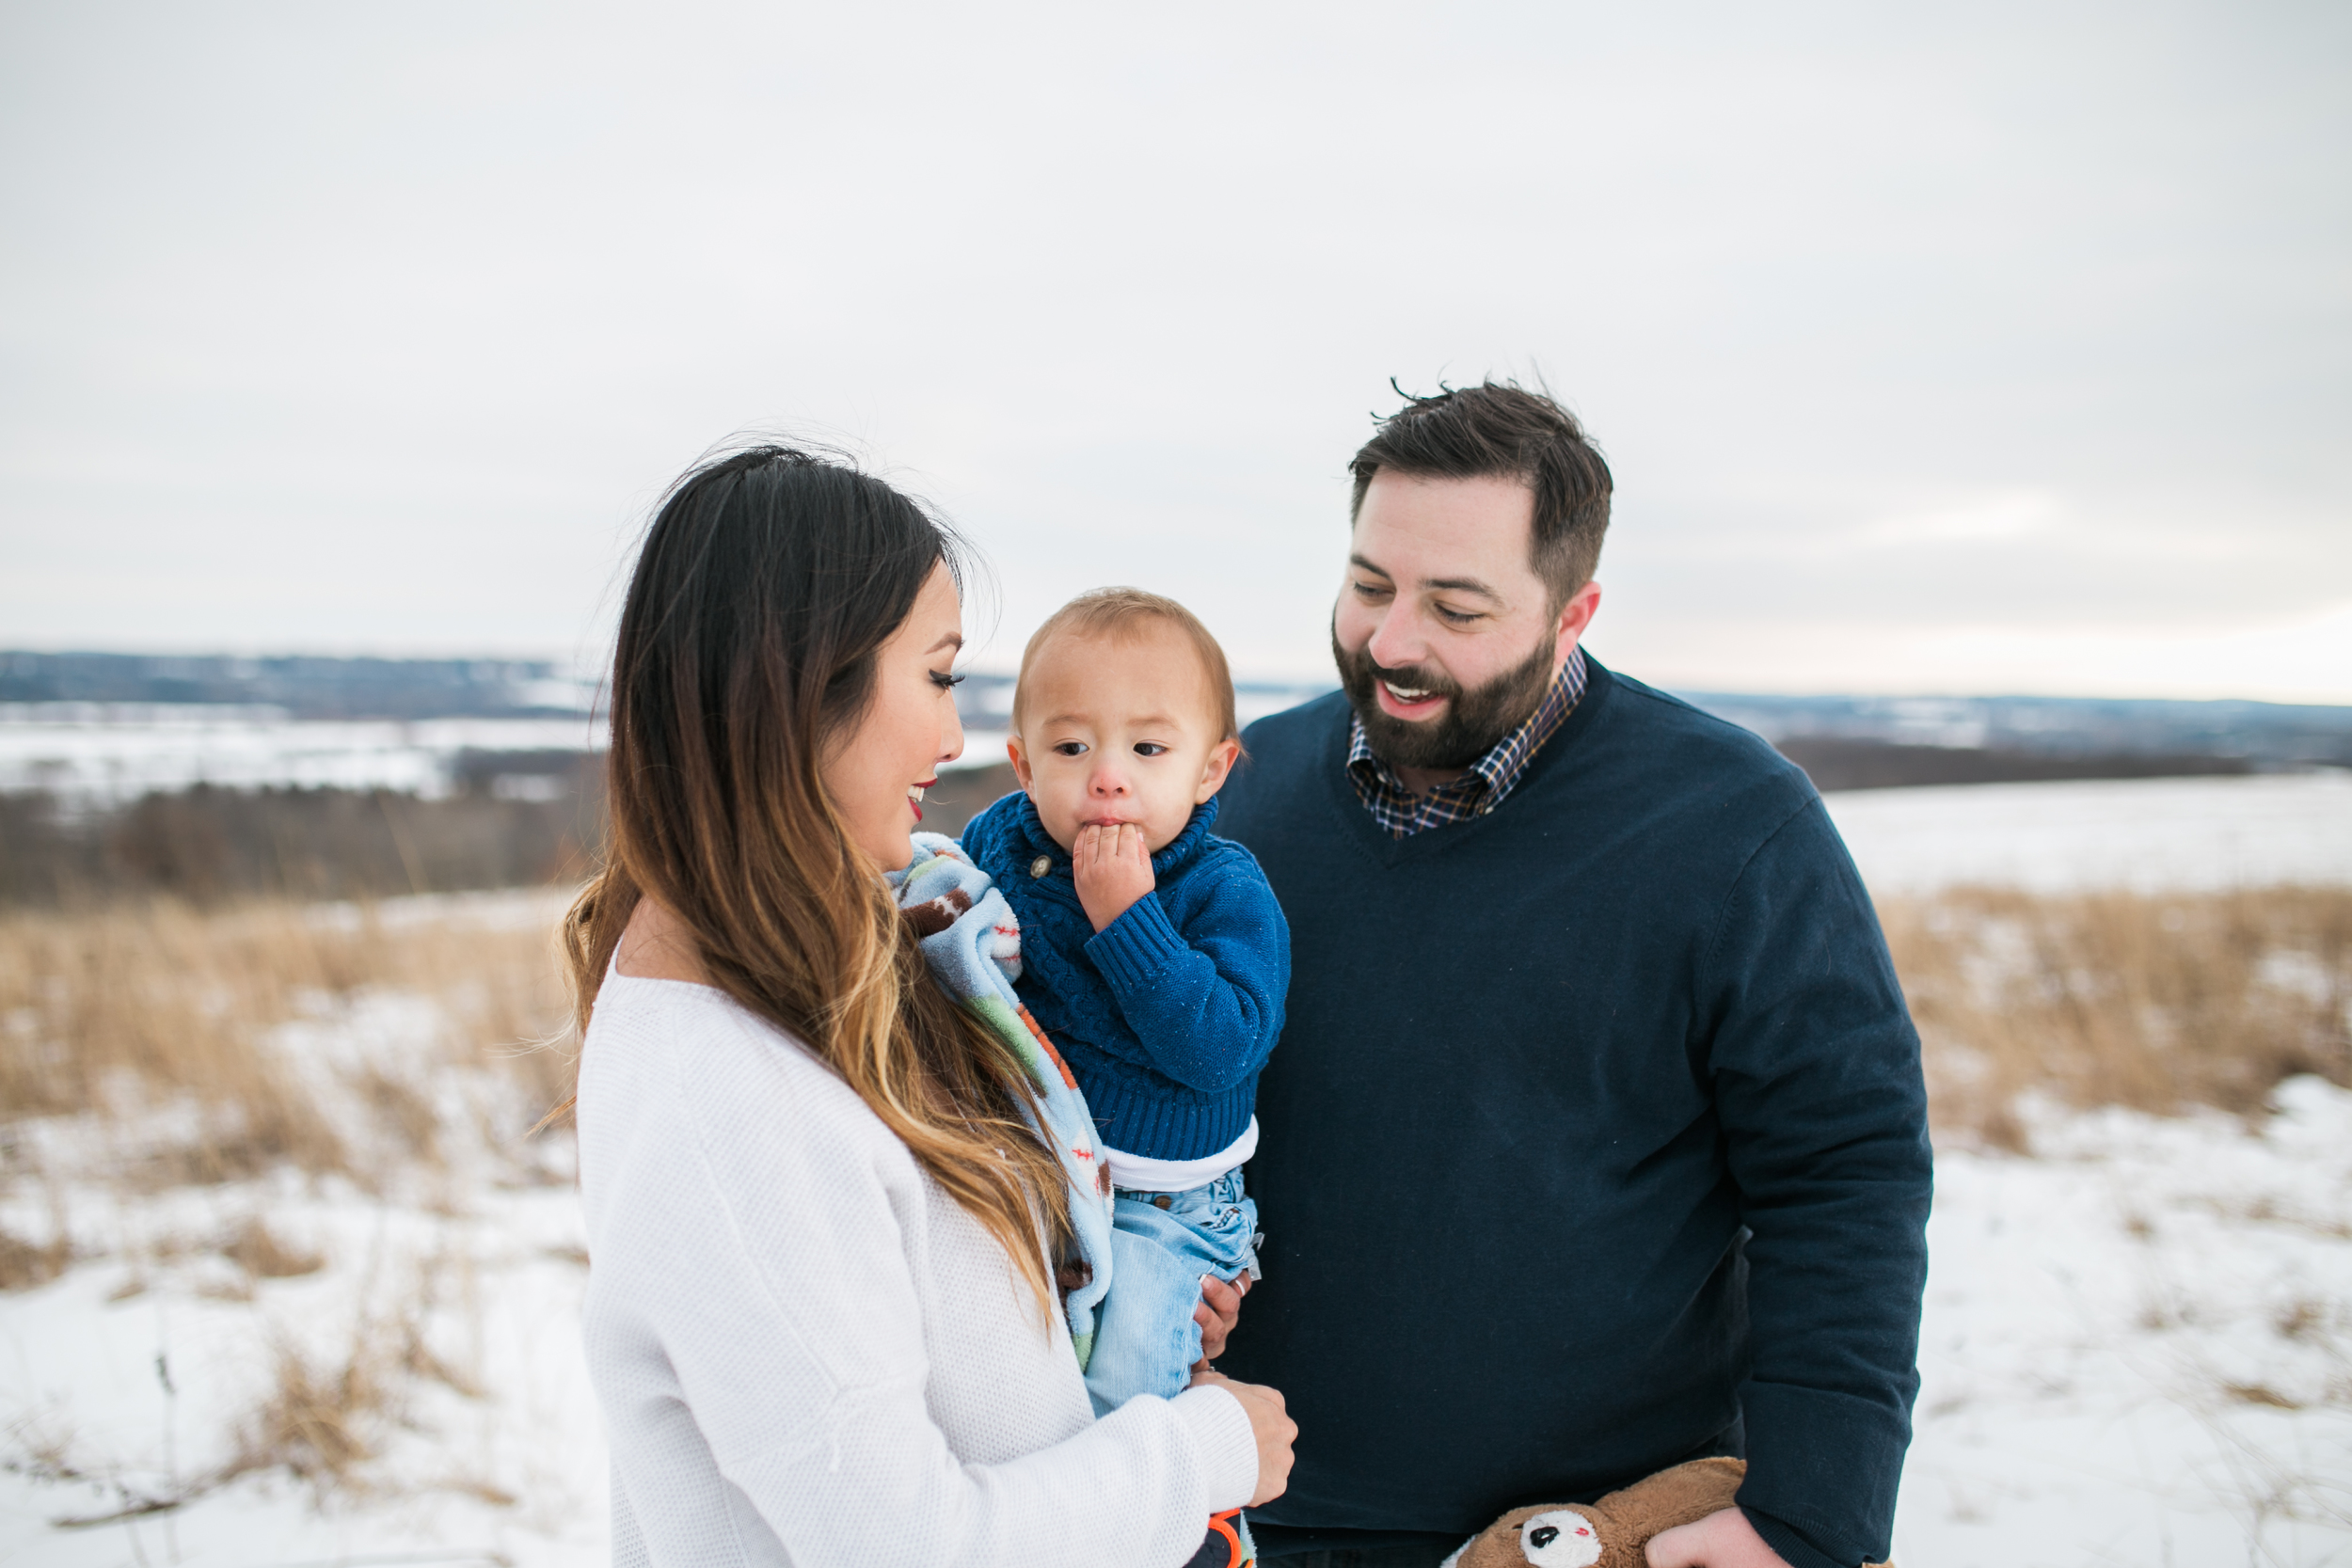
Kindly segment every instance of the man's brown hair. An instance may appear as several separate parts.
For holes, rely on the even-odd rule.
[[[1214,636],[1195,615],[1174,599],[1131,587],[1106,587],[1081,594],[1056,611],[1034,633],[1025,648],[1015,689],[1013,725],[1018,733],[1023,698],[1028,688],[1030,672],[1041,649],[1057,635],[1120,639],[1133,637],[1149,625],[1169,625],[1190,642],[1198,657],[1213,721],[1221,726],[1216,739],[1234,738],[1239,733],[1233,687],[1226,657]]]
[[[1472,388],[1446,388],[1428,398],[1406,393],[1406,407],[1377,421],[1377,434],[1359,450],[1350,466],[1354,480],[1351,523],[1359,513],[1375,474],[1384,468],[1422,479],[1511,477],[1527,483],[1534,497],[1530,563],[1549,588],[1555,610],[1595,575],[1608,522],[1613,483],[1608,467],[1575,418],[1546,392],[1489,380]]]

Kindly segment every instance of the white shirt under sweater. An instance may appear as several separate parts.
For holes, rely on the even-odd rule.
[[[998,1243],[930,1180],[853,1091],[791,1039],[706,986],[628,976],[609,971],[584,1042],[578,1101],[580,1180],[592,1261],[584,1314],[589,1370],[610,1430],[615,1564],[971,1565],[1029,1568],[1179,1565],[1200,1547],[1209,1513],[1244,1504],[1256,1478],[1255,1443],[1238,1401],[1212,1386],[1131,1403],[1095,1421],[1060,1313],[1046,1323]]]

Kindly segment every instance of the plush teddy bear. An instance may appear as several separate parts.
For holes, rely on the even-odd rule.
[[[1709,1458],[1684,1463],[1608,1495],[1591,1505],[1539,1505],[1511,1510],[1445,1560],[1444,1568],[1645,1568],[1645,1546],[1653,1536],[1731,1506],[1745,1471],[1744,1462],[1730,1458]]]
[[[1730,1507],[1746,1470],[1743,1460],[1709,1457],[1679,1465],[1609,1495],[1589,1505],[1540,1505],[1512,1510],[1446,1560],[1443,1568],[1646,1568],[1645,1546],[1652,1537]],[[1865,1568],[1892,1568],[1887,1563]]]

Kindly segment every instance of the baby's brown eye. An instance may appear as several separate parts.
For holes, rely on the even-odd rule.
[[[1136,753],[1148,757],[1157,756],[1167,752],[1168,748],[1161,743],[1145,742],[1135,745],[1134,749]]]

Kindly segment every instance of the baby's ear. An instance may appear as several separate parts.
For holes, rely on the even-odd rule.
[[[1032,790],[1032,769],[1023,743],[1018,735],[1009,735],[1006,742],[1007,752],[1020,787],[1025,794]]]
[[[1204,803],[1218,792],[1239,756],[1241,748],[1238,738],[1229,736],[1213,747],[1204,767],[1201,782],[1196,791],[1195,804]]]

